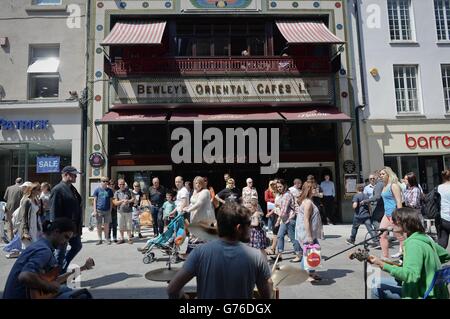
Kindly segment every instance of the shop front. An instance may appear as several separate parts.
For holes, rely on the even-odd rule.
[[[23,109],[16,107],[14,111],[4,107],[0,112],[0,164],[0,189],[4,189],[13,183],[16,178],[20,176],[25,180],[40,182],[48,182],[53,185],[57,184],[61,178],[59,171],[66,165],[74,165],[80,168],[80,155],[81,117],[78,105],[71,107],[63,107],[51,110],[38,108],[32,109]]]
[[[429,192],[432,188],[441,183],[441,174],[442,170],[450,168],[450,125],[444,121],[440,122],[436,121],[432,124],[425,121],[420,123],[396,124],[376,125],[372,126],[372,132],[377,134],[369,135],[369,143],[372,147],[371,157],[373,157],[371,169],[373,170],[378,169],[383,165],[391,167],[401,180],[408,172],[412,172],[416,173],[418,180],[424,192]],[[378,162],[382,159],[381,165],[372,165]]]

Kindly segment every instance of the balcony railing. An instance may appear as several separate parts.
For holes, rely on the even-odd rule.
[[[155,57],[156,58],[126,59],[116,58],[111,65],[111,71],[113,76],[123,77],[123,76],[173,73],[178,74],[217,74],[240,73],[289,73],[310,72],[314,73],[325,72],[323,73],[331,72],[331,63],[327,58],[307,57],[296,58],[288,57],[241,57],[237,58],[231,57],[227,58],[213,57],[171,57],[167,58]]]

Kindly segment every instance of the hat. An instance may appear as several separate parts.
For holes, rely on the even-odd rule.
[[[72,174],[82,174],[82,173],[78,171],[75,167],[71,166],[67,166],[65,167],[61,170],[62,175],[63,174],[67,173]]]

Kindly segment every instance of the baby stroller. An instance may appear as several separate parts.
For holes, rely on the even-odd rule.
[[[151,239],[147,241],[146,245],[142,248],[138,250],[144,254],[143,263],[148,264],[156,260],[155,255],[152,251],[155,247],[162,250],[170,256],[169,258],[171,262],[176,262],[176,261],[180,247],[183,243],[186,236],[184,224],[184,214],[178,214],[168,225],[166,231],[156,237]]]

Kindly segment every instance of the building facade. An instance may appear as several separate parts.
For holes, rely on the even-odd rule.
[[[361,112],[361,140],[364,176],[386,165],[392,167],[400,178],[412,171],[418,175],[419,182],[426,193],[440,182],[440,171],[450,167],[450,7],[449,1],[433,0],[380,0],[376,1],[362,1],[359,9],[361,37],[361,46],[363,53],[363,76],[365,90],[360,90],[359,105],[364,103],[363,93],[366,98],[364,111]],[[356,38],[356,23],[353,23],[354,34]]]
[[[9,185],[19,176],[26,180],[43,182],[47,181],[54,185],[60,181],[60,169],[66,165],[73,165],[79,168],[81,164],[81,113],[78,100],[78,96],[85,87],[85,55],[86,9],[84,0],[17,0],[2,4],[0,15],[0,179],[0,189],[4,190]],[[77,187],[81,186],[78,180]]]
[[[231,173],[240,188],[244,187],[246,177],[252,177],[261,199],[270,179],[283,176],[290,184],[295,176],[304,179],[311,173],[320,182],[324,174],[330,174],[336,184],[338,201],[343,220],[351,221],[352,212],[347,209],[346,196],[354,190],[351,181],[354,172],[355,146],[353,139],[352,117],[353,101],[349,78],[350,62],[346,3],[342,1],[284,1],[244,0],[214,1],[197,0],[131,1],[106,1],[91,1],[91,37],[89,69],[90,99],[87,155],[90,159],[86,179],[86,196],[90,196],[98,184],[101,175],[107,175],[115,179],[124,177],[129,184],[135,180],[140,181],[144,191],[150,186],[152,177],[158,176],[162,184],[172,188],[174,176],[180,175],[191,181],[196,175],[207,176],[217,192],[224,188],[223,173]]]

